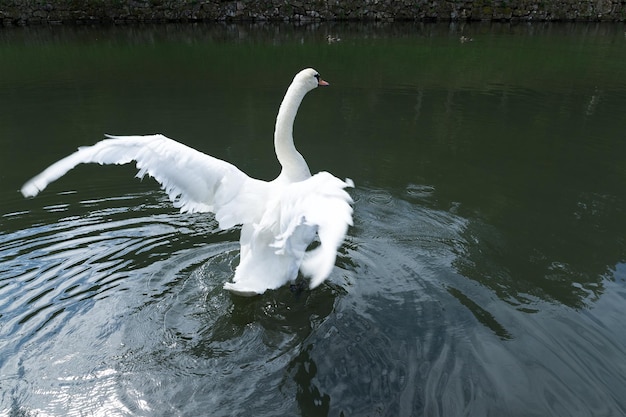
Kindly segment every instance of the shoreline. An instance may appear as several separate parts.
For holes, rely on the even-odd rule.
[[[327,21],[370,22],[414,21],[421,22],[620,22],[626,21],[626,3],[619,0],[562,0],[558,1],[494,0],[457,1],[419,0],[376,0],[354,1],[324,0],[311,1],[289,0],[225,1],[173,0],[59,0],[55,1],[35,0],[0,0],[0,26],[126,24],[149,23],[226,22],[289,22],[302,23]]]

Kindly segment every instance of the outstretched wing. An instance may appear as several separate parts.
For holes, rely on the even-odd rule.
[[[138,170],[137,177],[141,178],[147,174],[159,182],[174,205],[183,212],[214,212],[221,228],[225,228],[252,220],[254,213],[237,201],[237,197],[243,198],[242,191],[251,198],[259,197],[262,192],[264,183],[250,178],[233,165],[208,155],[161,135],[131,136],[113,136],[107,135],[108,139],[103,140],[92,146],[82,147],[72,154],[58,161],[23,185],[21,192],[26,197],[33,197],[43,190],[47,185],[56,180],[81,163],[116,164],[125,164],[135,161]],[[257,191],[250,193],[250,189]]]
[[[353,201],[344,188],[355,187],[351,179],[343,181],[326,172],[321,172],[304,181],[291,184],[286,189],[280,205],[280,219],[282,234],[278,236],[272,246],[276,248],[277,253],[286,252],[298,252],[304,249],[300,241],[308,239],[306,229],[316,229],[320,244],[315,248],[302,254],[300,269],[303,275],[311,278],[310,287],[315,288],[327,278],[334,267],[338,248],[343,242],[349,226],[353,225],[352,216],[353,210],[351,206]]]

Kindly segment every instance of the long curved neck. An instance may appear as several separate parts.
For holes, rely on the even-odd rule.
[[[296,150],[293,139],[293,126],[298,109],[304,97],[308,91],[301,85],[293,82],[288,89],[280,106],[276,121],[274,136],[274,144],[277,157],[282,167],[282,170],[279,178],[284,177],[290,182],[294,182],[303,180],[311,176],[307,163],[300,153]]]

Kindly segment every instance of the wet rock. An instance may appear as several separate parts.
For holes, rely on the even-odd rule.
[[[626,20],[626,1],[622,0],[444,0],[283,0],[133,0],[126,2],[115,0],[59,0],[52,2],[25,0],[0,0],[0,24],[4,26],[58,22],[79,24],[104,22],[109,23],[217,21],[265,21],[269,20],[306,22],[323,20],[406,21],[438,20],[443,21],[486,20],[505,21],[622,21]]]

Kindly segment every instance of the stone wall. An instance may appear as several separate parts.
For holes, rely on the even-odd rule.
[[[262,21],[269,20],[302,22],[323,20],[434,21],[466,20],[471,21],[626,21],[626,0],[402,0],[246,0],[129,0],[0,0],[0,23],[5,26],[17,25],[54,24],[139,23],[221,21]]]

